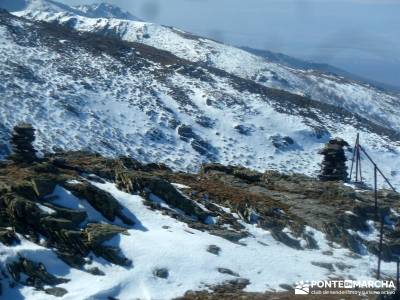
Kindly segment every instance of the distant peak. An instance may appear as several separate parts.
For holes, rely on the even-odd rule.
[[[123,10],[119,7],[106,2],[101,2],[85,5],[80,5],[72,7],[56,1],[50,0],[0,0],[0,8],[2,8],[12,12],[26,11],[47,12],[62,12],[92,18],[113,18],[126,20],[139,21],[141,20],[128,12]]]
[[[128,12],[123,10],[119,7],[115,5],[105,2],[101,2],[92,4],[84,5],[80,5],[73,7],[75,9],[85,14],[85,16],[93,18],[113,18],[129,20],[137,21],[141,20]]]

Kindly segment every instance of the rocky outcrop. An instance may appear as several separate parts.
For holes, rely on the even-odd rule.
[[[216,163],[212,163],[210,164],[206,164],[202,165],[200,172],[200,173],[204,174],[216,172],[220,172],[222,173],[234,175],[236,177],[252,183],[258,182],[262,177],[262,173],[243,167],[231,166],[227,166],[220,164]]]
[[[0,226],[0,243],[1,243],[7,246],[11,246],[20,242],[17,236],[14,231],[11,230],[6,228],[1,228]]]
[[[97,187],[96,182],[114,181],[121,190],[142,196],[147,207],[185,223],[190,229],[203,231],[244,247],[249,233],[246,223],[254,225],[270,232],[272,237],[277,241],[299,251],[319,248],[318,241],[310,227],[324,232],[329,240],[350,249],[356,255],[362,255],[366,248],[371,254],[377,254],[377,241],[365,240],[357,233],[370,231],[372,226],[378,229],[379,224],[370,223],[374,219],[373,192],[355,190],[339,181],[324,181],[298,174],[282,174],[274,171],[258,172],[242,167],[214,164],[204,165],[198,174],[176,172],[164,165],[154,164],[143,164],[129,157],[112,159],[82,152],[48,154],[43,159],[32,164],[9,163],[0,165],[0,243],[12,247],[18,243],[18,234],[36,243],[54,250],[57,256],[69,265],[99,276],[104,274],[101,270],[87,266],[92,254],[116,264],[129,268],[133,267],[133,262],[124,257],[113,238],[121,234],[128,234],[128,230],[111,223],[122,221],[129,227],[136,222],[134,229],[139,228],[140,220],[131,220],[134,216],[124,214],[124,207],[109,193]],[[399,218],[395,211],[400,211],[400,196],[396,193],[379,190],[380,208],[379,213],[385,218],[383,260],[392,262],[400,252],[399,242],[400,234]],[[54,278],[49,275],[37,263],[24,261],[10,267],[12,280],[22,284],[35,284],[46,292],[59,296],[66,292],[58,287]],[[90,222],[85,211],[57,206],[55,188],[63,188],[80,199],[86,201],[95,209],[104,216],[103,223]],[[212,288],[212,295],[228,296],[249,296],[237,286],[246,286],[240,277],[237,281]],[[217,245],[210,245],[201,250],[218,258],[224,250]],[[171,275],[167,269],[159,268],[152,273],[158,280],[166,279]],[[235,277],[240,275],[221,266],[219,272]],[[209,292],[187,293],[196,300],[197,295],[210,296]],[[39,274],[31,272],[32,266],[43,271]],[[314,262],[318,266],[329,268],[332,266]],[[256,298],[266,296],[262,294],[252,294]],[[229,292],[225,287],[234,289]]]
[[[87,225],[84,231],[84,234],[87,242],[91,247],[95,247],[110,239],[115,236],[115,235],[120,233],[127,234],[127,230],[123,228],[114,225],[106,224],[100,224],[92,223]]]
[[[81,176],[86,174],[85,165],[81,165],[76,159],[81,159],[91,167],[90,160],[95,158],[99,161],[96,168],[101,169],[100,165],[104,163],[106,172],[114,172],[113,168],[121,162],[117,160],[112,160],[113,165],[108,164],[111,160],[89,155],[84,160],[82,155],[73,155],[74,159],[61,166],[57,162],[60,154],[56,154],[57,157],[47,157],[29,165],[25,160],[24,164],[11,162],[0,167],[0,243],[12,247],[19,242],[16,232],[31,241],[53,249],[57,256],[72,267],[81,269],[96,275],[103,274],[100,270],[86,267],[89,255],[92,253],[112,263],[130,267],[133,263],[123,256],[118,247],[104,245],[104,242],[119,234],[126,234],[126,229],[110,224],[86,224],[88,215],[86,211],[61,207],[52,202],[59,196],[53,194],[56,186],[62,186],[81,199],[87,201],[107,219],[112,222],[118,218],[130,226],[134,224],[132,220],[123,214],[123,207],[110,194],[99,189]],[[49,280],[56,280],[49,275],[31,273],[31,267],[40,270],[43,266],[22,260],[17,264],[10,265],[9,270],[15,274],[11,278],[21,284],[33,285],[49,294],[57,296],[65,295],[66,291],[52,284]],[[26,281],[21,281],[18,276],[33,278]],[[92,181],[96,178],[88,178]]]
[[[234,128],[238,133],[242,135],[249,136],[252,134],[253,130],[252,128],[244,125],[243,124],[239,124],[239,125],[234,126]]]
[[[76,212],[63,208],[52,206],[53,214],[49,214],[40,209],[37,203],[26,199],[22,197],[8,194],[3,197],[8,222],[15,230],[15,231],[28,237],[35,242],[39,242],[39,236],[46,237],[46,244],[55,248],[62,259],[71,266],[80,268],[85,264],[84,257],[88,255],[90,251],[114,263],[124,265],[129,265],[128,261],[120,254],[118,249],[103,246],[102,243],[107,240],[120,233],[126,233],[126,229],[114,225],[104,224],[88,224],[82,229],[80,225],[82,221],[86,218],[86,212]],[[15,239],[10,231],[0,235],[2,241],[10,245]]]
[[[85,199],[97,210],[106,218],[111,222],[115,221],[116,217],[122,220],[125,224],[130,225],[134,225],[134,221],[130,219],[122,212],[123,208],[115,198],[111,194],[96,187],[88,182],[82,182],[76,183],[67,182],[63,185],[77,197],[81,199]]]
[[[168,269],[164,268],[162,268],[154,270],[153,274],[155,274],[153,275],[159,278],[166,279],[169,277],[169,273]]]
[[[321,173],[318,178],[323,181],[347,181],[348,177],[347,168],[346,163],[347,159],[343,148],[350,146],[347,142],[340,138],[336,138],[329,141],[325,146],[319,153],[324,156],[322,163]]]
[[[205,140],[195,133],[193,131],[192,127],[184,125],[182,125],[177,130],[178,134],[183,141],[190,143],[193,149],[201,155],[207,156],[211,159],[215,157],[217,155],[218,151],[218,150]]]
[[[298,149],[300,148],[292,138],[288,136],[275,135],[270,137],[272,144],[278,151],[284,151]]]
[[[67,293],[65,289],[54,286],[70,281],[67,279],[59,278],[47,272],[45,266],[41,263],[37,263],[27,259],[23,257],[20,257],[19,260],[8,264],[7,269],[12,278],[17,282],[21,284],[34,287],[39,290],[42,290],[49,294],[59,297],[61,297]],[[49,285],[52,288],[48,288]]]
[[[116,176],[116,182],[119,188],[130,193],[139,193],[148,197],[153,194],[161,199],[172,207],[180,209],[188,216],[194,216],[204,222],[209,215],[189,198],[180,193],[174,186],[167,181],[159,177],[141,172],[119,171]]]
[[[166,176],[191,188],[182,190],[201,203],[210,203],[203,199],[228,207],[247,223],[255,224],[271,232],[272,237],[290,247],[297,249],[317,249],[319,246],[313,235],[306,230],[306,225],[325,233],[328,239],[341,245],[361,255],[366,247],[372,253],[377,253],[376,241],[371,243],[360,236],[357,232],[367,232],[371,230],[369,221],[374,220],[373,193],[367,190],[360,192],[353,189],[340,182],[332,181],[322,181],[300,174],[287,175],[274,171],[268,171],[263,174],[241,167],[208,164],[203,166],[199,175],[179,175]],[[384,250],[384,259],[393,261],[400,250],[398,243],[400,228],[389,224],[399,224],[400,220],[394,211],[400,211],[400,197],[397,193],[381,191],[377,194],[380,200],[380,213],[387,221],[384,242],[387,247]],[[375,223],[375,228],[379,228],[379,224]]]

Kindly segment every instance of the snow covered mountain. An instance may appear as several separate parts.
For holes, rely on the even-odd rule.
[[[0,4],[0,8],[2,8],[12,12],[19,11],[40,11],[50,13],[64,13],[75,17],[76,15],[91,18],[112,18],[136,21],[141,20],[128,12],[124,11],[120,8],[111,4],[103,2],[87,5],[79,5],[74,7],[50,0],[3,0]]]
[[[244,50],[266,59],[269,61],[273,62],[290,67],[290,68],[308,70],[310,69],[324,73],[332,74],[356,81],[366,84],[369,84],[377,88],[385,91],[391,93],[400,93],[400,88],[395,86],[365,78],[337,67],[324,63],[318,63],[301,59],[296,58],[291,56],[280,53],[267,50],[256,49],[248,47],[240,47]]]
[[[117,6],[112,5],[108,3],[100,2],[102,3],[97,3],[89,5],[81,5],[73,7],[82,12],[84,16],[95,18],[114,18],[135,21],[140,21],[140,19],[134,16],[128,12],[124,11]]]
[[[400,94],[389,93],[378,89],[368,84],[334,75],[313,70],[294,69],[265,59],[240,49],[226,45],[204,38],[199,37],[175,28],[166,27],[151,23],[112,19],[99,19],[87,18],[80,15],[75,15],[61,11],[57,13],[35,8],[29,8],[15,13],[20,16],[64,25],[77,30],[115,37],[128,41],[140,42],[162,50],[168,51],[181,58],[223,70],[229,73],[265,86],[284,90],[345,109],[386,127],[400,131],[400,118],[398,112],[398,108],[400,104]]]
[[[317,153],[330,136],[340,136],[351,142],[359,129],[365,146],[374,157],[378,157],[385,173],[397,183],[399,176],[399,140],[397,132],[376,124],[341,108],[300,96],[277,90],[219,69],[180,58],[168,52],[137,42],[126,42],[110,37],[88,33],[77,33],[66,28],[44,23],[33,23],[2,12],[1,16],[0,73],[1,105],[0,109],[3,144],[1,148],[3,155],[8,153],[7,141],[12,127],[22,120],[29,122],[39,129],[37,147],[46,152],[58,147],[71,150],[84,148],[111,156],[126,154],[143,160],[164,162],[176,168],[194,170],[203,162],[216,161],[228,164],[245,165],[259,170],[272,169],[316,175],[321,158]],[[365,168],[367,178],[372,177],[372,168]],[[99,24],[109,21],[105,19],[90,19]],[[74,26],[74,21],[61,12],[60,14],[70,21],[69,25]],[[145,23],[132,22],[134,26],[149,26]],[[164,27],[157,27],[166,32],[176,32]]]
[[[22,121],[31,123],[36,129],[35,147],[43,158],[27,165],[0,159],[0,291],[6,299],[112,299],[175,299],[220,299],[217,290],[260,299],[292,296],[296,281],[335,278],[369,280],[375,277],[379,224],[374,221],[373,193],[338,182],[323,182],[297,173],[316,176],[322,157],[317,153],[331,137],[338,136],[352,143],[358,131],[361,135],[361,143],[396,187],[400,189],[400,140],[397,97],[361,83],[314,71],[289,68],[229,46],[156,24],[112,18],[103,11],[105,18],[97,18],[96,8],[72,8],[49,1],[32,1],[12,14],[0,9],[0,158],[8,157],[13,127]],[[398,246],[400,201],[397,193],[379,191],[379,206],[385,225],[385,251],[381,270],[385,278],[395,277],[394,257],[400,254]],[[372,183],[373,168],[364,161],[363,176]],[[210,162],[245,166],[254,170],[217,164],[201,165]],[[64,152],[70,150],[89,150],[80,152]]]

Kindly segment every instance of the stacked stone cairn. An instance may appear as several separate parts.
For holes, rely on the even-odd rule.
[[[350,146],[347,142],[340,138],[334,138],[336,139],[331,139],[319,153],[324,156],[322,163],[321,174],[320,172],[319,179],[322,181],[347,181],[348,175],[346,163],[347,159],[345,155],[344,148]]]
[[[20,163],[31,163],[37,159],[36,153],[37,151],[33,148],[33,143],[35,139],[35,129],[29,124],[23,123],[14,127],[11,140],[12,144],[12,155],[9,157],[14,161]]]

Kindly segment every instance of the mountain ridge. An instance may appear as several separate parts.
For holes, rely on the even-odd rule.
[[[2,117],[3,139],[2,153],[7,154],[7,138],[12,127],[21,120],[29,122],[39,129],[37,146],[41,151],[50,152],[54,146],[72,150],[87,148],[106,155],[132,155],[144,161],[160,161],[181,169],[193,169],[204,161],[215,161],[252,166],[257,169],[274,168],[279,170],[316,174],[320,159],[316,150],[331,136],[341,136],[350,141],[358,128],[365,137],[365,147],[375,155],[380,155],[386,175],[397,177],[396,166],[393,162],[398,150],[398,136],[396,132],[376,125],[342,109],[310,99],[266,87],[219,70],[178,58],[170,53],[139,43],[131,43],[88,33],[72,31],[65,27],[58,27],[53,24],[29,22],[3,13],[2,25],[5,30],[2,39],[7,41],[0,50],[0,55],[4,62],[1,72],[4,81],[0,83],[4,104],[0,109]],[[290,145],[283,141],[288,135],[296,144]],[[50,128],[54,129],[43,134],[40,128]],[[29,93],[24,92],[23,86],[30,86]],[[304,169],[302,161],[306,161],[309,165]],[[37,59],[38,50],[42,59]],[[270,162],[264,157],[273,157]]]
[[[368,79],[332,65],[324,63],[319,63],[311,61],[301,59],[281,53],[269,51],[270,50],[250,48],[250,47],[243,46],[239,48],[241,48],[256,55],[264,57],[274,62],[288,66],[288,67],[304,69],[312,69],[314,70],[341,76],[346,78],[350,78],[357,81],[367,83],[386,92],[390,92],[398,94],[400,91],[400,87],[391,85],[384,83],[375,81],[371,79]]]
[[[296,94],[306,96],[315,100],[344,108],[376,123],[395,130],[400,131],[400,119],[395,108],[400,102],[400,96],[386,93],[369,85],[329,74],[324,74],[310,70],[293,69],[279,64],[273,63],[243,50],[191,34],[175,28],[167,27],[151,23],[112,19],[94,19],[62,13],[50,13],[38,10],[27,10],[14,13],[17,15],[31,19],[64,25],[79,31],[86,31],[105,36],[113,36],[123,40],[140,42],[162,50],[168,51],[181,58],[207,65],[266,86],[283,90]]]
[[[57,13],[66,13],[74,15],[78,15],[90,18],[115,18],[136,21],[140,21],[140,19],[114,5],[104,2],[100,2],[92,4],[72,6],[51,0],[4,0],[0,3],[0,7],[9,11],[13,12],[29,10],[43,11]]]

